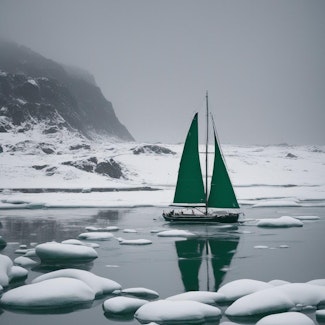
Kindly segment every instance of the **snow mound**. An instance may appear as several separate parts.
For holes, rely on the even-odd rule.
[[[180,301],[187,300],[200,302],[205,304],[214,305],[218,302],[220,302],[225,301],[225,297],[223,294],[214,292],[204,291],[190,291],[188,292],[187,292],[168,297],[166,300],[175,301]]]
[[[174,229],[175,230],[170,230],[162,231],[158,233],[157,232],[157,236],[162,237],[188,237],[195,236],[194,234],[186,230],[182,230]]]
[[[135,287],[133,288],[127,288],[122,290],[121,293],[124,294],[131,295],[147,299],[155,299],[159,297],[159,294],[155,291],[150,289],[139,287]]]
[[[303,225],[303,223],[295,218],[287,216],[281,216],[283,217],[275,218],[262,219],[258,221],[257,226],[262,227],[302,227]]]
[[[87,226],[85,229],[90,232],[105,232],[118,231],[119,229],[119,227],[115,226],[110,226],[102,228],[91,226]]]
[[[97,248],[100,246],[96,243],[86,243],[76,239],[67,239],[69,240],[65,240],[61,242],[62,244],[79,245],[84,246],[88,246],[93,248]]]
[[[77,279],[59,278],[51,279],[41,282],[22,286],[11,290],[3,294],[2,298],[0,300],[0,305],[11,308],[20,309],[31,309],[48,308],[53,309],[61,307],[68,307],[84,303],[94,301],[95,295],[91,288],[83,282]]]
[[[136,239],[128,240],[120,238],[119,240],[119,244],[122,245],[145,245],[152,244],[152,241],[147,239]]]
[[[95,232],[89,232],[80,234],[78,237],[78,238],[88,240],[109,240],[114,237],[112,233],[103,231],[104,232],[99,231],[101,232],[93,231]]]
[[[306,221],[310,220],[315,221],[313,220],[318,220],[321,218],[318,216],[294,216],[295,219],[302,220],[306,220]]]
[[[31,267],[39,264],[39,263],[35,261],[28,257],[22,256],[20,256],[16,258],[15,257],[14,262],[15,264],[22,267]]]
[[[77,279],[85,283],[89,287],[90,287],[97,297],[98,296],[111,293],[116,290],[121,290],[121,285],[114,281],[109,279],[98,276],[90,272],[82,270],[76,269],[63,269],[55,271],[40,276],[34,279],[32,283],[37,283],[45,281],[50,279],[61,278],[68,278]]]
[[[150,302],[144,305],[137,310],[135,314],[135,317],[139,322],[144,323],[154,322],[159,323],[175,323],[186,324],[197,323],[205,321],[216,320],[221,317],[221,312],[219,308],[207,305],[199,302],[193,301],[176,301],[160,300],[158,301]]]
[[[134,229],[123,229],[123,232],[126,233],[136,233],[138,232]]]
[[[245,296],[237,300],[227,308],[226,313],[227,316],[250,316],[255,315],[276,313],[288,311],[291,309],[299,306],[299,310],[305,307],[316,306],[325,303],[325,287],[316,285],[297,283],[290,283],[259,291]]]
[[[219,294],[224,296],[226,301],[233,301],[237,300],[237,299],[247,295],[258,291],[273,287],[272,285],[261,281],[249,279],[240,279],[228,283],[222,286],[218,291]]]
[[[64,263],[75,263],[88,262],[93,260],[97,258],[98,256],[97,252],[93,248],[84,246],[65,244],[54,242],[47,242],[49,243],[44,243],[36,246],[35,250],[37,255],[43,263],[53,264]]]
[[[11,281],[12,282],[13,282],[25,279],[28,275],[28,271],[25,269],[19,266],[14,266],[12,261],[8,256],[0,254],[0,286],[3,287],[7,287]]]
[[[264,317],[255,324],[258,325],[293,325],[291,324],[298,325],[314,325],[314,322],[307,316],[301,313],[295,312],[284,312],[286,313],[282,313],[271,315]]]
[[[122,314],[127,314],[134,313],[142,306],[147,303],[148,303],[148,301],[143,299],[126,297],[113,297],[115,298],[111,298],[104,301],[103,306],[105,313]]]

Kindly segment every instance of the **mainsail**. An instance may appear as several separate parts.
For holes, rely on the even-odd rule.
[[[192,121],[190,128],[188,132],[183,151],[179,169],[178,176],[174,198],[174,204],[183,205],[201,205],[205,203],[205,193],[200,162],[198,146],[198,114],[196,113]]]

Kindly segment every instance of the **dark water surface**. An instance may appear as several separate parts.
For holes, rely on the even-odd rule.
[[[9,243],[1,253],[13,259],[20,256],[14,252],[22,243],[28,246],[54,240],[59,242],[66,239],[77,238],[80,233],[85,232],[85,226],[105,227],[114,225],[121,229],[113,235],[127,239],[151,239],[152,245],[138,246],[120,245],[116,239],[98,242],[100,246],[97,250],[99,257],[91,263],[78,266],[97,275],[109,278],[121,284],[123,288],[144,287],[157,291],[162,298],[192,290],[203,290],[216,291],[222,284],[238,279],[246,278],[267,281],[278,279],[294,282],[305,282],[319,278],[325,278],[325,262],[324,258],[325,236],[325,207],[306,207],[302,208],[244,208],[246,218],[266,218],[283,216],[316,215],[321,219],[316,221],[304,221],[304,226],[299,228],[259,228],[249,222],[239,226],[193,225],[169,225],[160,216],[161,208],[140,208],[111,210],[105,209],[56,209],[34,210],[0,210],[0,235]],[[90,307],[73,311],[60,311],[56,314],[38,314],[0,310],[0,325],[14,324],[35,325],[44,324],[48,325],[61,324],[140,324],[134,319],[116,319],[105,316],[102,309],[102,303],[108,296],[94,301]],[[196,239],[166,238],[158,237],[154,230],[167,230],[169,229],[186,229],[199,235]],[[30,283],[32,279],[51,270],[41,267],[30,270],[26,284]],[[246,320],[235,324],[255,324],[254,320]],[[137,233],[122,233],[125,228],[137,230]],[[310,316],[318,324],[315,319],[312,312]]]

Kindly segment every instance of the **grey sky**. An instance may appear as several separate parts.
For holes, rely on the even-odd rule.
[[[325,0],[226,0],[222,1],[216,0],[115,0],[55,0],[0,0],[0,34],[25,45],[42,54],[59,62],[77,65],[91,72],[107,98],[112,102],[118,117],[138,141],[183,142],[194,111],[204,112],[205,91],[209,90],[210,108],[214,114],[221,142],[239,144],[271,143],[314,144],[325,144]]]

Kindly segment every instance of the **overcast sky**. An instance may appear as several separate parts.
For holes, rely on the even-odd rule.
[[[246,144],[272,144],[286,142],[292,144],[325,144],[325,0],[222,0],[115,0],[22,0],[0,0],[0,35],[25,45],[51,59],[81,67],[92,73],[107,99],[112,102],[117,116],[138,141],[183,142],[193,114],[198,110],[203,116],[205,105],[205,91],[209,90],[210,108],[214,115],[221,143]]]

